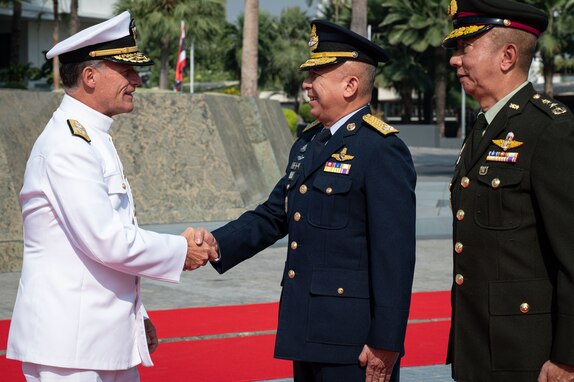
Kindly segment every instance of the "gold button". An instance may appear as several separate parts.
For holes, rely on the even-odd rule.
[[[491,182],[491,186],[496,189],[497,188],[500,186],[501,182],[499,178],[494,178]]]
[[[289,270],[288,272],[288,276],[291,280],[292,279],[295,277],[295,271],[293,270]]]
[[[464,247],[462,243],[458,242],[457,242],[454,247],[455,252],[459,254],[462,253],[463,249],[463,247]]]
[[[467,177],[463,177],[461,180],[461,186],[466,189],[467,188],[468,188],[470,183],[470,179]]]
[[[121,187],[125,190],[127,187],[125,183],[122,183]]]
[[[300,186],[299,190],[301,194],[305,194],[307,191],[307,186],[304,184]]]
[[[294,215],[294,220],[298,222],[298,220],[299,222],[301,218],[301,214],[298,212],[297,211]]]
[[[344,289],[342,288],[338,288],[337,292],[339,295],[343,295],[344,291]]]
[[[450,192],[452,188],[452,184],[450,181],[448,185],[448,189]]]
[[[460,274],[457,274],[455,278],[455,280],[456,284],[460,286],[461,285],[464,283],[464,276]]]
[[[333,190],[331,187],[328,187],[325,191],[326,194],[328,195],[332,194]]]
[[[465,215],[465,214],[464,210],[461,209],[457,211],[456,216],[457,220],[462,221],[464,219]]]
[[[298,243],[296,241],[292,241],[290,245],[290,247],[292,250],[296,250],[298,246]]]
[[[528,313],[530,309],[530,307],[528,303],[522,303],[520,306],[520,311],[523,313]]]
[[[287,184],[286,186],[286,190],[289,190],[291,186],[291,184]]]

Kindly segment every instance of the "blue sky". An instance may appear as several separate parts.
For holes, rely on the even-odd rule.
[[[307,10],[308,8],[305,0],[259,0],[259,6],[260,10],[264,10],[275,16],[278,16],[284,8],[299,6],[303,10]],[[227,20],[232,23],[236,21],[238,16],[243,13],[244,4],[244,0],[227,0]],[[309,16],[313,16],[312,11],[308,11]],[[313,10],[316,9],[316,5],[313,5]]]

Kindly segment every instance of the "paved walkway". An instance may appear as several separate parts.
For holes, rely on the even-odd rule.
[[[239,265],[225,274],[220,275],[208,266],[192,272],[185,272],[182,276],[180,284],[163,283],[144,279],[142,283],[143,300],[148,310],[169,309],[187,307],[246,304],[278,301],[280,293],[280,282],[286,250],[286,239],[283,239],[254,258]],[[418,175],[417,192],[417,258],[413,290],[418,291],[437,291],[451,289],[451,218],[448,203],[448,184],[458,150],[444,149],[412,148],[413,156]],[[403,368],[401,375],[401,382],[452,382],[449,367],[444,365]],[[10,319],[20,274],[16,273],[0,273],[0,319]],[[187,224],[178,224],[144,227],[159,232],[180,234],[188,225],[202,225],[209,229],[216,228],[226,222],[200,222]],[[291,379],[273,381],[292,381]]]

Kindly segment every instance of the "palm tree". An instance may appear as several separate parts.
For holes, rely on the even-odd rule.
[[[549,17],[549,23],[546,32],[542,34],[539,40],[539,50],[543,65],[544,90],[549,96],[553,96],[553,76],[557,68],[556,63],[556,59],[566,52],[566,47],[572,43],[572,35],[574,32],[574,0],[530,0],[529,3],[545,10]]]
[[[352,0],[352,16],[350,28],[353,31],[363,36],[367,37],[367,0]]]
[[[53,44],[56,45],[59,41],[59,23],[60,19],[59,14],[59,0],[53,0],[53,13],[54,17],[53,28],[53,32],[52,36]],[[52,59],[53,79],[53,85],[55,90],[59,89],[60,87],[59,61],[59,57],[57,56]]]
[[[11,31],[10,52],[9,65],[15,65],[19,64],[20,39],[21,33],[22,4],[22,0],[11,0],[13,10],[11,22]],[[6,2],[0,2],[3,6]],[[11,82],[14,79],[10,79]]]
[[[259,28],[258,17],[259,13],[258,0],[245,0],[244,9],[243,38],[242,45],[241,76],[241,96],[258,97],[257,83],[258,63],[258,32]]]
[[[310,31],[310,21],[308,16],[298,7],[286,8],[281,14],[278,23],[278,33],[271,52],[271,65],[270,70],[276,73],[277,80],[287,95],[295,99],[295,110],[299,110],[299,96],[304,75],[298,71],[298,67],[309,57],[309,48],[307,43]]]
[[[444,136],[445,123],[447,68],[447,55],[441,44],[444,37],[448,32],[450,22],[445,15],[449,0],[385,0],[382,4],[382,12],[387,15],[379,25],[382,33],[387,38],[390,45],[395,46],[402,45],[410,51],[409,55],[413,56],[430,50],[434,52],[430,67],[434,67],[434,77],[435,101],[437,124],[440,131]],[[427,72],[430,77],[433,73]]]
[[[170,68],[170,62],[175,62],[179,40],[181,19],[191,26],[186,33],[187,41],[209,41],[218,34],[220,25],[225,24],[225,0],[119,0],[115,6],[115,11],[119,13],[125,10],[130,10],[132,15],[137,22],[138,32],[141,36],[141,43],[147,51],[159,50],[160,60],[159,89],[166,89],[172,88],[168,84],[168,75]]]
[[[79,30],[79,21],[78,12],[79,4],[79,0],[71,0],[70,7],[70,35],[72,35],[78,32]]]
[[[277,20],[266,12],[260,11],[258,17],[259,30],[265,31],[265,33],[258,33],[258,52],[265,52],[257,55],[257,84],[258,88],[271,88],[275,87],[277,72],[286,68],[276,67],[274,61],[274,56],[278,50],[278,46],[283,43],[281,41],[282,32]],[[238,19],[235,25],[228,25],[224,30],[224,35],[222,44],[225,45],[223,58],[225,63],[225,68],[229,71],[234,73],[236,78],[240,79],[243,67],[242,63],[243,49],[244,17],[242,14]],[[307,33],[308,25],[304,29]]]

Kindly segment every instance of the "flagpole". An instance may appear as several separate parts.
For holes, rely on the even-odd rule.
[[[193,40],[190,47],[190,93],[193,94],[194,92],[194,45]]]

